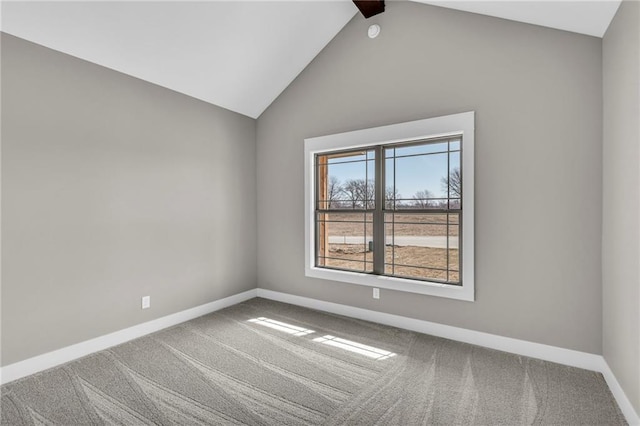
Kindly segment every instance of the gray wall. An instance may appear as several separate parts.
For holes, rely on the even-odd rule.
[[[603,40],[604,132],[603,169],[603,355],[636,410],[640,414],[640,188],[640,83],[640,4],[636,1],[623,1]]]
[[[414,3],[388,2],[386,13],[366,21],[358,14],[270,107],[258,118],[257,135],[258,204],[258,285],[263,288],[598,354],[602,351],[601,267],[602,133],[601,39]],[[381,290],[381,300],[373,300],[369,287],[305,278],[304,269],[303,138],[455,113],[476,110],[476,303]],[[382,27],[381,35],[373,41],[366,36],[367,26],[377,21]]]
[[[14,362],[256,287],[256,225],[255,120],[7,35],[2,37],[2,366]],[[142,311],[139,304],[143,295],[151,295],[152,308]]]

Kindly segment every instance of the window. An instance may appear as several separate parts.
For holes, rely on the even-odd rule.
[[[459,114],[309,139],[305,140],[305,231],[306,276],[365,285],[467,300],[474,300],[473,241],[473,169],[474,112]]]

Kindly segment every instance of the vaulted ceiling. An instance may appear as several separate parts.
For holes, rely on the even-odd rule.
[[[157,2],[113,2],[81,1],[65,2],[3,1],[1,7],[1,30],[5,32],[45,46],[168,88],[251,117],[257,118],[351,19],[358,11],[351,1],[263,1]],[[437,1],[415,0],[420,2],[596,36],[602,37],[621,1]]]

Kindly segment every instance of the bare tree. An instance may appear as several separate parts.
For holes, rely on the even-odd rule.
[[[386,208],[393,208],[398,205],[396,201],[402,197],[398,190],[392,187],[387,187],[385,193],[385,204]]]
[[[329,180],[327,184],[327,193],[328,209],[340,208],[340,201],[344,191],[341,184],[339,179],[334,176],[330,176]]]
[[[356,179],[352,179],[346,181],[343,187],[344,200],[346,200],[351,208],[374,208],[375,184],[373,180]]]
[[[363,206],[368,209],[372,209],[375,208],[375,181],[373,180],[366,181],[364,186],[361,186],[361,197]]]
[[[432,193],[428,190],[424,190],[418,191],[414,194],[413,199],[413,204],[412,204],[414,208],[425,209],[431,207],[431,201],[428,199],[433,198]]]
[[[354,180],[347,180],[343,186],[344,199],[349,203],[349,207],[355,209],[358,205],[358,183]]]
[[[442,188],[445,194],[448,194],[448,198],[461,198],[462,191],[461,190],[462,183],[461,176],[460,168],[456,167],[450,171],[448,181],[446,177],[442,177],[441,180]]]

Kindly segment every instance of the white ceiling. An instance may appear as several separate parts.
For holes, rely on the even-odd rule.
[[[1,6],[0,30],[45,46],[171,89],[256,119],[358,11],[350,0],[326,1],[210,1],[188,2],[150,1],[137,2],[115,1],[111,2],[85,1],[60,2],[4,1]],[[601,37],[606,30],[619,5],[619,0],[591,1],[514,0],[508,1],[415,1]]]
[[[572,0],[568,1],[548,0],[529,1],[531,0],[490,1],[414,0],[418,2],[481,14],[553,28],[599,37],[603,36],[620,4],[620,0]]]
[[[255,118],[259,116],[358,11],[351,2],[267,2],[93,2],[2,2],[2,31],[57,50]]]

